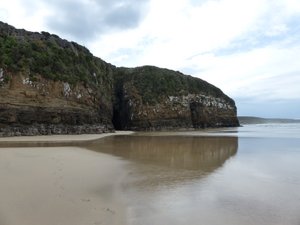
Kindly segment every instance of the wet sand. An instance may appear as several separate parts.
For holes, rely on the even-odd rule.
[[[42,143],[49,142],[53,143],[58,142],[71,142],[90,141],[95,140],[110,136],[119,135],[127,135],[135,133],[131,131],[116,131],[113,133],[91,134],[71,135],[54,135],[34,136],[23,136],[5,137],[1,137],[0,139],[0,143],[6,143],[10,142],[11,143],[16,142],[20,143],[21,142],[44,142]]]
[[[168,132],[136,133],[132,135],[114,135],[104,138],[89,136],[88,140],[78,136],[72,136],[58,141],[56,137],[43,137],[52,139],[45,142],[39,137],[12,138],[24,142],[9,141],[4,143],[0,149],[0,225],[91,225],[100,224],[109,225],[113,224],[128,225],[163,225],[167,224],[178,225],[186,224],[243,225],[270,224],[279,225],[284,224],[299,225],[300,180],[299,149],[300,144],[299,127],[269,126],[242,127],[204,135],[200,132]],[[24,143],[18,147],[15,143]]]
[[[126,221],[121,191],[121,182],[126,175],[126,162],[116,157],[74,146],[75,147],[50,147],[0,148],[0,197],[1,201],[0,208],[0,225],[15,225],[19,224],[26,225],[75,225],[126,224]],[[90,135],[51,136],[33,137],[20,137],[4,138],[0,139],[1,142],[32,142],[82,141],[93,140],[112,135],[129,134],[129,132],[119,132],[112,134]]]

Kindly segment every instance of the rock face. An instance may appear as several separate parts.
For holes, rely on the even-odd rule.
[[[9,82],[0,88],[0,136],[31,135],[62,134],[99,133],[113,131],[111,120],[112,113],[108,105],[101,104],[99,97],[95,96],[96,91],[81,84],[74,86],[64,82],[48,80],[40,77],[39,79],[33,82],[21,75],[11,75]]]
[[[114,129],[141,130],[177,129],[230,126],[238,126],[235,103],[219,89],[200,79],[187,76],[175,71],[149,66],[134,68],[118,68],[92,55],[86,48],[75,43],[64,40],[55,35],[46,32],[38,33],[17,29],[7,24],[0,22],[0,136],[29,135],[60,134],[98,133],[114,131]]]
[[[179,72],[159,68],[151,66],[147,66],[132,69],[124,68],[118,68],[115,74],[115,91],[114,116],[113,120],[114,124],[117,129],[142,130],[158,130],[188,128],[223,127],[240,126],[236,115],[236,107],[234,101],[223,93],[221,90],[206,82],[200,79],[184,75]]]
[[[59,134],[99,133],[113,131],[113,125],[111,121],[112,113],[113,84],[112,79],[113,66],[95,57],[85,48],[73,42],[69,42],[58,37],[45,32],[39,33],[28,32],[24,30],[19,30],[0,22],[0,136],[29,135]]]

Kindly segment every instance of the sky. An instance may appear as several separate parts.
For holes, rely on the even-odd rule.
[[[0,20],[18,28],[22,28],[32,31],[47,31],[58,35],[62,38],[77,42],[85,46],[96,56],[117,66],[135,67],[145,65],[153,65],[178,71],[203,79],[218,87],[235,100],[238,110],[238,115],[258,116],[263,117],[300,118],[300,0],[145,0],[1,0],[0,11]]]

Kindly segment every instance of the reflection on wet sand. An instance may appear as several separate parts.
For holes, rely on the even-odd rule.
[[[190,223],[180,222],[181,217],[176,216],[180,212],[186,208],[195,207],[192,203],[184,207],[184,203],[194,194],[189,194],[198,190],[197,183],[205,182],[205,178],[211,175],[225,163],[225,161],[232,157],[237,153],[238,145],[238,139],[235,137],[202,137],[180,136],[147,136],[134,135],[130,136],[116,136],[103,139],[86,146],[89,149],[114,155],[131,162],[128,169],[130,172],[123,181],[124,200],[129,207],[127,212],[128,224],[132,225],[149,224],[199,224],[199,220]],[[193,218],[198,214],[192,213],[187,216]]]
[[[238,146],[238,141],[236,137],[196,137],[174,136],[136,136],[114,136],[96,141],[85,147],[91,150],[112,154],[123,158],[132,161],[145,164],[149,164],[176,169],[197,170],[201,170],[206,172],[210,172],[221,166],[229,158],[236,154]]]
[[[77,140],[67,143],[54,143],[55,146],[68,145],[79,145],[75,147],[61,147],[43,148],[54,145],[50,143],[25,143],[27,148],[4,148],[0,148],[0,216],[0,225],[20,224],[24,225],[41,224],[49,225],[56,224],[100,224],[157,225],[208,224],[219,225],[223,224],[240,225],[269,224],[279,225],[284,224],[299,225],[300,179],[299,171],[300,147],[298,127],[261,126],[239,128],[238,137],[223,137],[224,133],[214,134],[215,136],[202,136],[200,132],[148,133],[137,133],[133,135],[109,137],[97,141],[81,142]],[[15,143],[2,143],[4,147]],[[41,146],[38,148],[28,148],[33,146]]]
[[[182,209],[181,204],[190,198],[190,191],[198,190],[197,184],[205,181],[204,177],[209,177],[229,159],[237,153],[238,141],[237,137],[204,137],[182,136],[158,136],[126,135],[122,136],[112,136],[90,142],[22,142],[23,148],[1,148],[0,178],[7,181],[0,187],[0,195],[4,207],[12,202],[12,208],[6,209],[0,206],[0,212],[5,212],[10,220],[15,219],[13,224],[21,224],[17,222],[25,218],[28,222],[22,224],[40,224],[43,219],[50,223],[65,224],[69,222],[73,224],[82,224],[82,220],[90,224],[127,224],[132,225],[143,224],[178,224],[177,213],[169,213],[164,211],[167,204],[170,209],[175,210]],[[21,192],[22,202],[33,205],[39,205],[39,200],[43,199],[44,208],[29,208],[20,210],[13,208],[20,203],[20,197],[15,198],[9,187],[24,187],[29,187]],[[3,142],[3,146],[12,147],[21,144],[17,142],[7,143]],[[19,176],[11,176],[10,167],[18,171]],[[78,145],[78,147],[56,147],[66,145]],[[70,212],[76,212],[76,216],[69,218]],[[189,210],[193,204],[182,207]],[[157,215],[153,223],[153,214]],[[36,213],[40,217],[34,216],[32,212]],[[6,162],[14,163],[6,166]],[[35,198],[38,194],[43,197]],[[19,216],[14,218],[15,213]]]
[[[145,189],[154,191],[170,187],[175,185],[180,186],[184,185],[188,182],[204,178],[223,165],[225,161],[237,153],[238,141],[237,137],[202,137],[180,136],[149,136],[132,135],[128,136],[116,136],[110,137],[96,141],[85,147],[91,150],[106,153],[120,157],[131,162],[130,173],[125,182],[128,189]]]

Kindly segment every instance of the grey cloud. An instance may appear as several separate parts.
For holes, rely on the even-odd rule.
[[[141,13],[137,11],[133,5],[127,5],[125,6],[117,7],[108,13],[105,19],[106,25],[119,28],[131,28],[137,26],[141,16],[140,14]]]
[[[99,28],[98,26],[99,22],[99,17],[93,18],[96,10],[92,9],[89,10],[87,6],[79,2],[60,1],[56,1],[58,4],[51,4],[53,8],[52,9],[52,14],[47,18],[46,23],[48,27],[52,30],[56,32],[62,33],[77,39],[83,40],[90,39],[96,35]],[[90,11],[92,13],[87,13]]]
[[[234,54],[244,52],[250,51],[254,49],[262,48],[274,44],[279,44],[287,48],[294,45],[298,46],[300,42],[299,40],[300,32],[300,25],[298,21],[300,20],[300,15],[295,15],[297,16],[292,16],[287,19],[282,23],[286,27],[286,31],[279,32],[272,35],[268,35],[268,31],[272,30],[275,25],[268,21],[271,21],[271,19],[265,19],[265,22],[259,27],[255,30],[246,33],[234,40],[227,46],[223,48],[217,50],[213,52],[216,56],[221,56]]]
[[[51,31],[61,34],[63,34],[76,40],[84,41],[91,40],[96,37],[111,31],[113,30],[126,29],[130,29],[138,26],[146,13],[149,0],[44,0],[41,5],[41,1],[35,0],[36,4],[46,8],[51,12],[46,19],[45,23]],[[33,2],[33,0],[26,0],[23,2]]]
[[[282,46],[286,47],[286,48],[294,46],[298,46],[300,42],[298,37],[300,36],[300,24],[294,25],[294,21],[286,23],[287,31],[271,36],[265,34],[264,30],[268,29],[264,27],[259,30],[252,31],[242,35],[242,36],[238,37],[229,44],[228,45],[210,52],[205,53],[212,53],[216,56],[224,56],[241,53],[248,52],[255,49],[263,48],[267,46],[280,44]],[[190,59],[196,56],[204,54],[200,53],[189,57]]]

